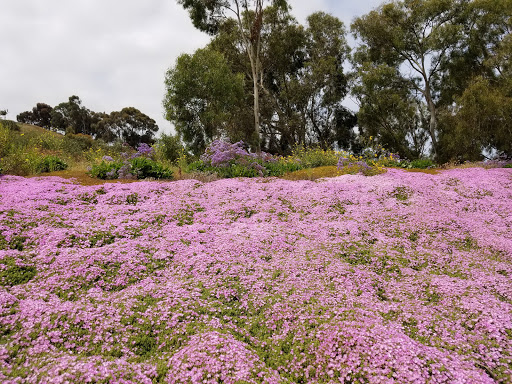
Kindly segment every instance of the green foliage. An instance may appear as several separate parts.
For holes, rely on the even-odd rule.
[[[39,173],[52,172],[57,171],[64,170],[68,168],[68,164],[56,156],[50,156],[44,156],[37,162],[36,167],[36,172]]]
[[[173,179],[173,172],[167,167],[149,158],[143,157],[139,157],[123,161],[107,161],[103,160],[98,164],[93,164],[89,173],[90,176],[101,179],[111,179],[126,178],[126,176],[132,177],[138,179],[152,178],[157,179]]]
[[[2,120],[0,123],[2,125],[7,129],[11,131],[20,131],[20,129],[19,125],[15,122],[11,120]]]
[[[72,95],[74,96],[69,97],[68,102],[64,102],[59,104],[50,112],[51,116],[51,121],[50,123],[52,127],[63,132],[75,134],[85,134],[90,135],[94,134],[92,126],[94,123],[94,113],[88,109],[82,106],[82,102],[78,96]]]
[[[399,201],[404,202],[408,200],[413,194],[413,191],[409,188],[404,186],[401,186],[397,187],[392,191],[390,195],[397,199]]]
[[[325,150],[318,147],[306,148],[297,146],[294,150],[293,155],[286,157],[275,157],[264,160],[251,158],[250,162],[242,157],[231,160],[228,164],[213,166],[200,160],[189,164],[187,172],[215,173],[222,178],[245,177],[280,177],[287,174],[286,179],[316,179],[320,177],[333,177],[345,174],[362,174],[366,176],[373,176],[384,172],[380,159],[376,159],[364,161],[360,158],[350,156],[345,152],[338,152],[331,150]],[[341,158],[347,161],[340,167]],[[338,171],[334,166],[338,164]]]
[[[431,146],[437,161],[481,161],[483,151],[511,154],[510,113],[511,72],[510,59],[512,40],[510,33],[510,17],[512,6],[509,1],[422,0],[418,1],[396,1],[385,4],[354,21],[351,29],[362,42],[353,58],[357,76],[354,93],[361,107],[358,115],[359,127],[364,136],[372,135],[389,149],[411,159],[422,157],[427,146]]]
[[[139,158],[131,159],[129,162],[131,166],[131,172],[139,179],[149,178],[162,179],[172,179],[173,175],[172,171],[168,168],[161,164],[151,159],[143,157],[137,157]]]
[[[457,114],[447,113],[444,120],[442,140],[445,144],[444,161],[455,160],[462,161],[477,161],[483,158],[482,151],[486,150],[491,152],[494,150],[512,158],[512,135],[510,131],[512,124],[512,99],[511,94],[512,86],[508,87],[504,78],[501,83],[496,83],[482,77],[476,77],[468,86],[461,97],[457,98]]]
[[[37,103],[37,105],[30,111],[23,112],[17,115],[17,121],[22,123],[34,125],[50,129],[51,125],[51,113],[53,109],[52,107],[44,103]]]
[[[118,173],[119,169],[123,166],[123,162],[103,161],[98,164],[93,164],[88,174],[92,177],[97,178],[105,180],[112,179],[118,179]]]
[[[343,71],[343,62],[347,59],[350,50],[345,38],[346,33],[343,23],[336,17],[320,12],[308,16],[307,26],[300,25],[290,14],[287,8],[280,5],[260,9],[262,14],[241,12],[240,19],[226,19],[215,28],[215,37],[206,49],[215,52],[221,52],[231,75],[242,74],[241,93],[234,99],[235,105],[227,115],[219,107],[227,99],[223,93],[216,97],[213,91],[204,92],[205,86],[211,84],[203,80],[209,72],[217,77],[220,72],[214,62],[192,77],[193,83],[180,85],[168,76],[166,84],[177,84],[176,89],[183,88],[182,93],[174,92],[175,98],[170,104],[176,105],[183,99],[192,100],[184,109],[182,119],[196,141],[186,138],[176,123],[181,138],[195,154],[200,154],[209,142],[219,137],[228,137],[232,142],[245,141],[256,153],[261,145],[268,152],[285,155],[290,154],[295,144],[318,145],[326,149],[336,146],[350,149],[355,141],[354,127],[356,122],[354,114],[343,106],[342,102],[348,92],[348,77]],[[259,15],[261,31],[250,29],[251,37],[260,33],[259,40],[246,40],[247,28],[254,23]],[[196,11],[205,5],[201,2],[183,1],[184,8]],[[223,9],[227,4],[214,1],[209,13],[215,8]],[[184,67],[189,74],[196,64]],[[204,14],[196,15],[203,21]],[[197,87],[193,82],[198,82],[202,87]],[[194,56],[202,53],[199,49]],[[210,128],[208,122],[213,122]]]
[[[157,155],[161,153],[161,157],[168,161],[172,163],[176,163],[180,157],[184,152],[184,148],[178,136],[176,135],[172,135],[162,134],[157,142],[156,149]]]
[[[410,168],[422,169],[426,169],[434,167],[435,165],[431,159],[425,158],[420,158],[422,159],[417,159],[413,160],[409,163],[407,167]]]
[[[112,232],[106,231],[100,231],[89,237],[89,243],[91,248],[96,247],[101,247],[105,245],[113,244],[115,241],[116,236],[111,233]]]
[[[332,166],[337,165],[339,157],[343,154],[332,150],[326,150],[319,147],[314,147],[306,148],[303,146],[296,146],[293,151],[291,156],[298,165],[302,168],[313,168],[323,166]]]
[[[188,168],[189,172],[215,173],[221,178],[252,177],[259,177],[266,174],[266,172],[260,173],[258,169],[254,168],[251,164],[242,164],[234,162],[226,166],[218,167],[214,167],[206,164],[201,161],[197,161],[190,164]],[[272,171],[275,173],[280,173],[274,176],[278,176],[281,174],[279,169],[273,167]],[[267,169],[263,167],[265,170]]]
[[[93,126],[95,133],[107,142],[112,142],[119,139],[133,147],[141,143],[145,143],[149,144],[153,142],[155,133],[159,130],[155,120],[154,120],[137,109],[133,107],[127,107],[119,111],[112,112],[108,115],[103,113]]]
[[[80,157],[80,155],[90,149],[98,146],[98,145],[91,136],[87,135],[79,134],[69,134],[64,137],[62,144],[62,149],[64,153],[77,157]]]
[[[203,153],[209,143],[222,133],[221,128],[231,124],[236,125],[237,111],[243,96],[243,75],[232,73],[225,59],[222,54],[211,49],[199,49],[192,55],[184,54],[179,56],[174,67],[168,70],[165,81],[167,91],[164,101],[164,107],[166,111],[166,118],[174,124],[180,137],[190,150],[197,155]]]

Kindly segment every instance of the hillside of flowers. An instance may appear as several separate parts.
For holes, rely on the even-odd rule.
[[[226,179],[208,183],[195,181],[115,183],[85,187],[57,177],[31,178],[0,176],[0,383],[497,383],[512,382],[512,169],[450,169],[435,175],[392,169],[378,176],[347,175],[314,181],[288,181],[274,178]]]

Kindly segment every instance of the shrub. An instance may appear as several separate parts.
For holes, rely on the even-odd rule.
[[[36,164],[35,169],[36,173],[41,173],[58,171],[67,169],[68,164],[56,156],[49,155],[51,156],[46,156],[40,159]]]
[[[63,138],[62,148],[65,153],[75,156],[84,152],[94,147],[95,143],[92,137],[88,135],[78,134],[68,134]]]
[[[325,150],[319,147],[306,148],[302,146],[298,146],[292,151],[292,156],[302,169],[307,168],[314,168],[324,166],[334,166],[337,164],[340,153],[332,150]]]
[[[279,177],[287,173],[294,172],[302,169],[301,165],[297,162],[290,158],[278,158],[277,161],[263,163],[266,170],[266,175],[269,176]]]
[[[158,141],[156,146],[158,154],[163,158],[168,161],[172,163],[176,163],[184,151],[184,148],[180,141],[178,136],[162,134],[161,138]]]
[[[268,175],[269,169],[276,173],[276,168],[266,168],[266,164],[278,161],[273,156],[267,153],[263,152],[259,154],[250,153],[245,149],[242,141],[233,144],[220,140],[215,140],[206,150],[201,157],[201,164],[197,163],[193,163],[189,169],[193,171],[213,172],[224,178],[243,177],[262,177]]]
[[[105,180],[106,179],[116,179],[120,177],[118,173],[124,163],[120,162],[110,161],[104,159],[100,164],[96,164],[92,165],[91,169],[88,174],[93,177]]]
[[[340,157],[337,165],[338,171],[342,174],[356,174],[360,173],[366,176],[372,176],[380,174],[384,172],[384,170],[382,166],[378,164],[378,162],[374,160],[362,160],[360,156],[357,158],[352,155],[348,157]]]
[[[427,158],[421,158],[423,159],[419,159],[413,160],[409,163],[408,168],[414,168],[421,169],[425,169],[434,167],[434,165],[433,161]]]
[[[1,123],[5,128],[11,131],[20,131],[20,127],[18,123],[14,121],[10,120],[3,120]]]
[[[154,149],[145,143],[141,143],[135,153],[126,152],[122,154],[123,161],[115,160],[109,156],[104,156],[101,163],[93,165],[89,173],[90,176],[102,179],[142,179],[146,178],[165,179],[173,179],[173,172],[167,167],[157,162],[151,158],[154,154]]]
[[[29,158],[27,158],[23,152],[14,152],[9,154],[2,158],[2,163],[3,173],[8,174],[22,176],[27,176],[33,174],[33,168]]]
[[[149,158],[143,157],[137,157],[129,161],[131,168],[131,173],[139,179],[147,178],[166,179],[172,179],[173,175],[170,169],[153,160]]]

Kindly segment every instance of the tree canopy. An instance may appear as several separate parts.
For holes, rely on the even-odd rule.
[[[222,137],[229,129],[229,125],[236,124],[237,113],[243,94],[243,75],[232,72],[222,54],[209,48],[197,50],[193,55],[183,54],[178,58],[174,67],[168,70],[165,81],[167,92],[164,101],[167,119],[175,124],[176,129],[183,141],[193,153],[200,154],[204,151],[207,145],[216,138]]]
[[[296,144],[316,144],[326,147],[338,146],[348,148],[354,140],[353,127],[356,121],[354,115],[341,104],[348,91],[348,79],[343,70],[343,64],[349,54],[343,23],[333,16],[322,13],[315,13],[309,17],[307,26],[302,26],[284,8],[268,7],[264,11],[260,36],[262,49],[260,54],[261,76],[258,86],[261,93],[259,100],[260,142],[265,150],[277,153],[289,153]],[[252,66],[246,52],[239,24],[235,19],[227,19],[217,28],[215,37],[205,50],[199,50],[193,55],[182,55],[169,71],[166,79],[167,95],[164,101],[167,116],[176,126],[178,132],[187,144],[197,148],[198,154],[207,142],[219,137],[227,137],[234,141],[254,142],[255,134],[251,127],[251,114],[254,110]],[[195,145],[191,139],[190,133],[198,140]],[[205,81],[206,77],[217,81]],[[181,111],[181,122],[177,113]]]
[[[90,110],[82,105],[81,99],[74,94],[65,102],[59,104],[54,108],[44,103],[38,103],[32,110],[20,113],[17,117],[17,121],[34,125],[68,134],[80,134],[89,135],[96,139],[100,139],[108,143],[123,141],[134,147],[141,143],[152,143],[158,128],[155,121],[134,107],[127,107],[109,114],[103,112],[99,113]]]
[[[509,152],[503,140],[510,142],[510,130],[507,134],[508,96],[502,85],[510,83],[510,73],[506,71],[508,60],[503,60],[507,55],[512,13],[510,0],[405,0],[386,3],[364,16],[357,18],[352,25],[352,32],[361,41],[353,58],[356,80],[352,91],[360,105],[358,120],[361,133],[375,137],[389,148],[412,157],[422,155],[428,146],[439,161],[480,159],[484,151]]]
[[[264,73],[260,56],[263,48],[262,31],[264,20],[265,5],[267,4],[278,9],[288,10],[288,4],[286,0],[190,0],[177,0],[188,11],[195,27],[212,35],[216,35],[225,21],[230,17],[236,22],[239,40],[250,63],[250,75],[253,87],[253,95],[254,139],[250,141],[256,151],[260,151],[260,94]]]
[[[35,125],[45,128],[49,129],[51,126],[51,121],[53,108],[47,104],[43,103],[37,103],[35,107],[33,107],[32,111],[26,111],[21,113],[17,115],[17,121],[23,123]]]

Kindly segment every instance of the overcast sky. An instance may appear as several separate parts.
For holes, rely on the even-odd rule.
[[[191,53],[207,44],[209,36],[194,29],[187,13],[173,0],[1,0],[0,13],[0,109],[8,109],[8,118],[14,120],[20,112],[32,109],[39,101],[55,106],[73,95],[79,96],[84,106],[96,112],[118,111],[124,107],[133,106],[157,121],[160,130],[169,133],[172,125],[163,118],[162,100],[165,92],[164,81],[165,73],[181,53]],[[380,4],[383,0],[288,0],[292,7],[292,14],[301,22],[314,11],[324,11],[341,19],[348,29],[353,18],[365,14]]]

